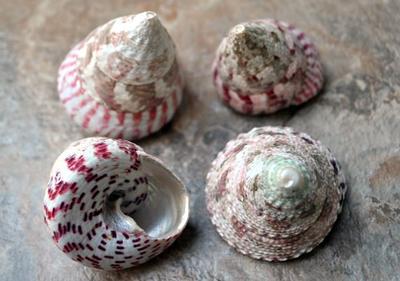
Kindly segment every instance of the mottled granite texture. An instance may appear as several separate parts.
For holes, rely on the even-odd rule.
[[[0,0],[0,153],[0,280],[168,280],[364,280],[400,280],[400,74],[400,2],[396,0],[333,1],[325,0],[217,1],[149,1],[13,0]],[[71,261],[54,247],[42,221],[42,199],[50,168],[57,155],[71,142],[83,137],[76,125],[69,120],[56,95],[56,70],[67,51],[93,28],[112,18],[149,9],[158,12],[176,43],[187,83],[183,105],[172,123],[157,134],[138,143],[148,151],[173,164],[170,168],[182,178],[190,190],[192,212],[188,226],[183,235],[168,251],[142,267],[118,273],[107,273],[83,267]],[[218,236],[207,215],[204,198],[205,176],[211,162],[227,140],[254,127],[262,125],[289,125],[320,140],[334,151],[348,179],[349,189],[343,213],[326,241],[312,253],[294,261],[283,263],[260,262],[237,253]],[[221,104],[211,83],[210,68],[215,50],[220,40],[230,27],[242,21],[269,16],[295,23],[305,31],[319,47],[327,78],[323,93],[308,104],[265,117],[247,117],[236,114]]]

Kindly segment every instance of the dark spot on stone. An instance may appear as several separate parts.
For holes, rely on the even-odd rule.
[[[330,106],[335,110],[347,110],[357,114],[369,116],[376,110],[378,98],[377,100],[374,93],[378,93],[381,91],[391,87],[384,81],[374,76],[355,74],[357,75],[352,74],[337,82],[334,89],[332,90],[336,96],[334,99],[326,99],[322,102]],[[390,92],[396,92],[393,88]],[[361,82],[363,86],[359,86]]]
[[[206,132],[203,137],[203,143],[207,145],[212,145],[214,146],[216,150],[221,150],[225,145],[229,138],[230,137],[228,132],[222,129],[218,128],[212,128],[212,129]]]

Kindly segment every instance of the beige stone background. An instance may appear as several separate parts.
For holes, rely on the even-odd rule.
[[[220,280],[400,280],[400,14],[400,0],[313,0],[225,1],[215,0],[193,1],[162,1],[104,0],[92,1],[70,0],[0,0],[0,280]],[[83,267],[67,258],[53,244],[42,221],[42,200],[50,168],[54,160],[69,143],[83,137],[79,130],[68,118],[57,98],[56,87],[56,70],[67,51],[95,27],[115,17],[144,10],[157,11],[176,42],[187,83],[183,105],[172,123],[156,135],[138,142],[147,151],[160,157],[182,178],[190,190],[191,212],[189,224],[180,239],[165,253],[141,267],[117,273],[108,273]],[[306,132],[319,139],[334,151],[341,163],[348,180],[349,190],[343,213],[326,241],[311,253],[299,259],[283,263],[270,263],[253,260],[234,251],[217,234],[206,213],[204,195],[205,177],[210,163],[227,141],[240,133],[260,125],[287,125]],[[319,48],[326,73],[325,88],[319,96],[306,105],[285,110],[275,115],[260,117],[247,117],[236,114],[220,103],[211,84],[210,67],[215,49],[228,29],[239,22],[264,17],[273,17],[294,23],[307,32]]]

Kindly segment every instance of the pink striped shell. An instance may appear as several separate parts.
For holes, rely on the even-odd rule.
[[[323,85],[322,67],[317,50],[312,42],[302,31],[287,23],[271,19],[246,22],[238,25],[231,29],[227,37],[223,39],[217,51],[215,60],[212,67],[213,75],[213,80],[220,98],[228,105],[239,112],[247,114],[269,114],[292,105],[299,105],[307,101],[316,95]]]
[[[58,157],[53,166],[44,198],[44,220],[57,247],[72,259],[86,266],[107,270],[119,270],[139,265],[160,254],[176,240],[186,225],[189,213],[188,194],[182,182],[157,159],[147,154],[138,146],[126,140],[95,137],[74,142]]]
[[[320,244],[330,231],[341,210],[347,186],[339,164],[329,150],[306,134],[297,132],[290,128],[270,127],[260,127],[240,135],[235,139],[230,141],[213,162],[207,177],[206,196],[208,209],[212,222],[223,239],[240,252],[253,258],[269,261],[283,261],[295,258],[310,251]]]
[[[171,120],[182,100],[183,78],[176,59],[174,43],[154,12],[144,12],[139,14],[115,19],[97,28],[71,50],[60,66],[58,76],[58,90],[60,99],[70,117],[88,134],[133,140],[142,138],[159,130]]]

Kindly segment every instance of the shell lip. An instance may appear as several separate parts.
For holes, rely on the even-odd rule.
[[[148,175],[153,178],[161,178],[165,179],[171,183],[170,187],[173,186],[178,194],[175,196],[179,197],[178,202],[180,210],[177,216],[178,218],[173,228],[169,231],[160,236],[153,235],[142,228],[138,225],[149,238],[154,239],[168,239],[176,236],[180,234],[186,226],[189,219],[190,210],[189,206],[190,204],[190,200],[188,192],[183,182],[179,178],[178,176],[165,166],[163,162],[157,158],[142,151],[138,151],[138,155],[140,155],[143,162],[142,163],[144,170],[146,170]]]

